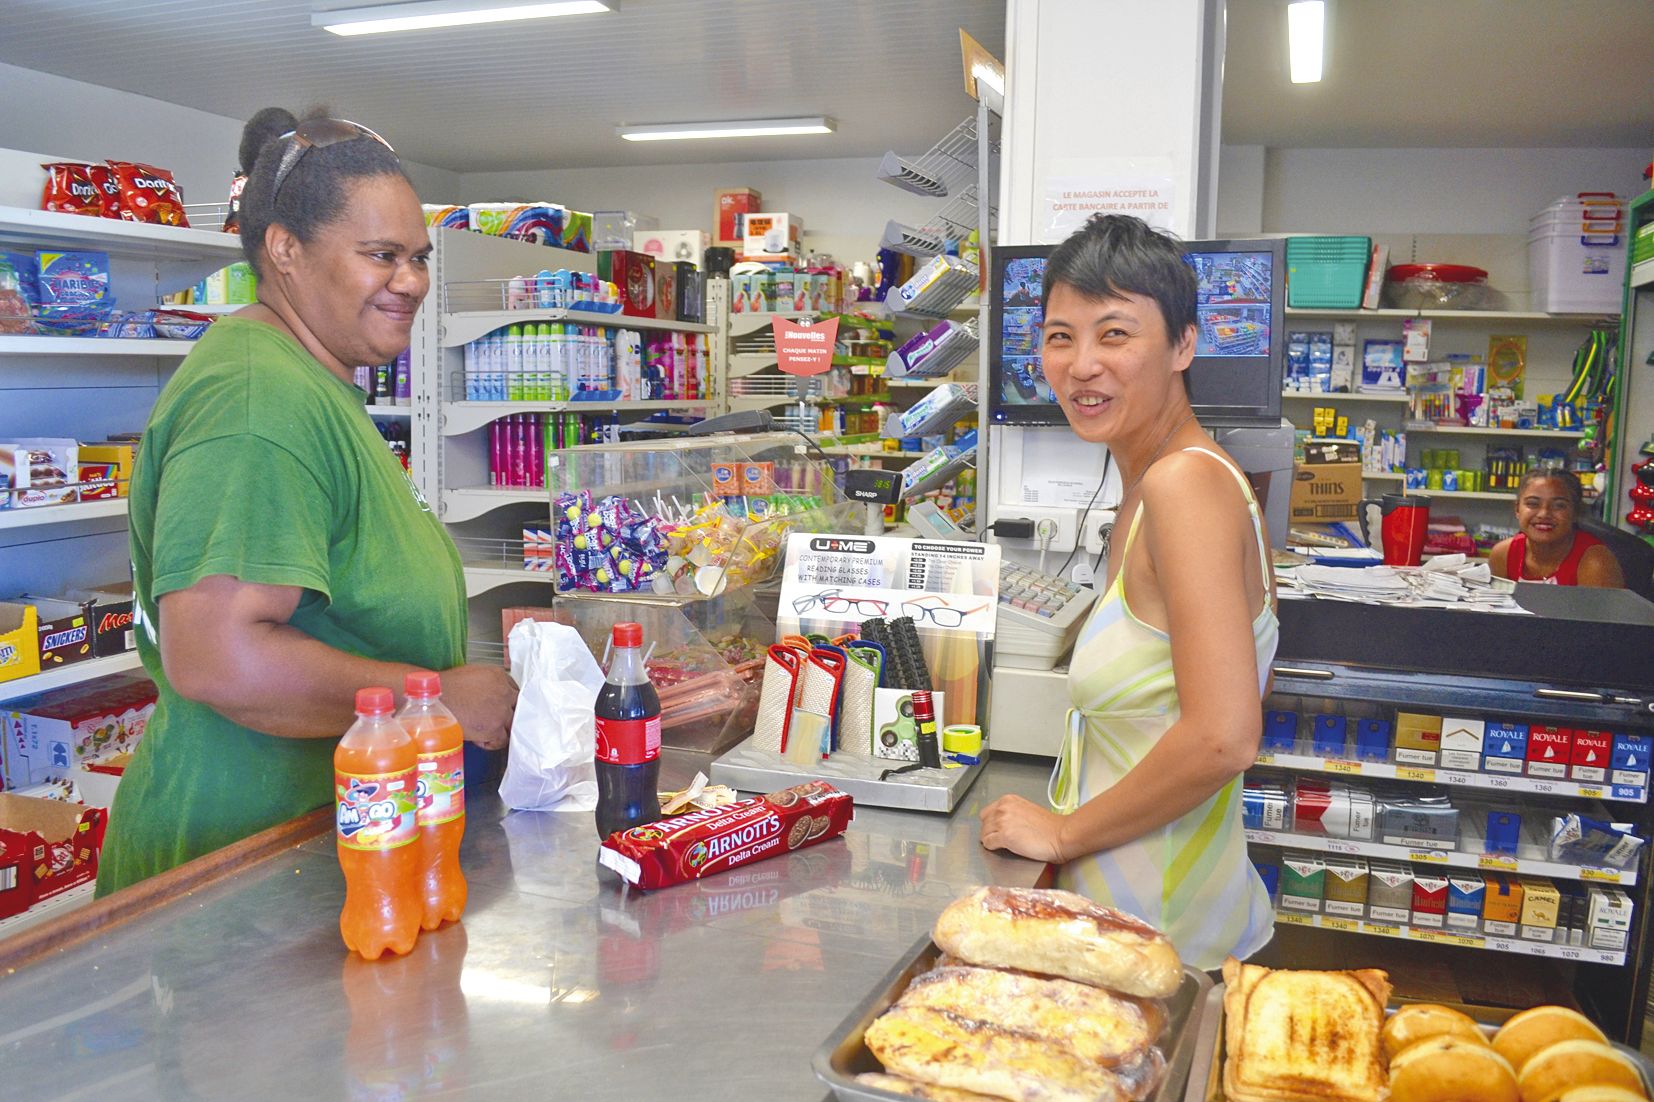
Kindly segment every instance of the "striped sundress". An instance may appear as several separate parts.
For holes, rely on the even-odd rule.
[[[1188,814],[1131,842],[1067,862],[1058,873],[1058,885],[1146,920],[1167,934],[1186,962],[1207,970],[1218,968],[1227,954],[1244,959],[1262,948],[1272,936],[1274,915],[1266,889],[1247,856],[1241,810],[1241,778],[1236,778]],[[1064,814],[1117,783],[1144,758],[1181,713],[1168,635],[1139,621],[1128,607],[1124,584],[1126,566],[1143,513],[1140,507],[1127,534],[1120,570],[1095,607],[1076,642],[1068,680],[1071,702],[1064,745],[1052,775],[1051,803]],[[1270,559],[1258,505],[1242,475],[1215,453],[1204,448],[1185,448],[1221,461],[1243,487],[1258,542],[1267,600],[1252,624],[1261,699],[1278,642],[1279,622],[1268,599]]]

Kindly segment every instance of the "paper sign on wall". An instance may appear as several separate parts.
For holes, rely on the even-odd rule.
[[[827,372],[831,366],[839,319],[835,317],[822,322],[796,321],[781,316],[771,319],[777,354],[777,366],[782,372],[801,376],[816,375]]]
[[[1170,230],[1173,226],[1176,185],[1170,176],[1138,173],[1085,176],[1053,176],[1046,179],[1043,189],[1037,228],[1040,242],[1052,244],[1060,242],[1082,227],[1090,216],[1097,213],[1113,213],[1135,215],[1153,227]]]

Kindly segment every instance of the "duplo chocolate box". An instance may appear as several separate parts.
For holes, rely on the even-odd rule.
[[[1443,717],[1440,742],[1440,764],[1444,768],[1474,771],[1480,770],[1484,743],[1486,724],[1484,720],[1459,717]]]
[[[1484,928],[1487,933],[1505,936],[1515,936],[1522,916],[1524,887],[1517,879],[1497,874],[1484,875],[1484,889],[1483,910]]]
[[[1571,758],[1572,738],[1573,733],[1570,729],[1554,726],[1530,725],[1527,752],[1527,776],[1550,779],[1565,779]]]
[[[1607,781],[1613,746],[1613,737],[1610,732],[1604,731],[1576,729],[1573,734],[1569,776],[1576,781],[1586,783],[1602,783]]]
[[[1319,857],[1306,855],[1294,855],[1282,859],[1280,906],[1284,909],[1308,913],[1319,913],[1322,909],[1326,872],[1323,860]]]
[[[1485,898],[1486,886],[1481,875],[1473,873],[1461,873],[1449,877],[1446,917],[1447,926],[1455,929],[1474,930],[1479,927]]]
[[[1547,942],[1554,941],[1558,918],[1561,896],[1556,887],[1548,879],[1519,877],[1523,894],[1521,912],[1521,935],[1523,939]]]
[[[1394,760],[1399,764],[1434,766],[1438,763],[1438,754],[1441,747],[1442,717],[1416,713],[1398,712],[1396,718]]]
[[[1370,878],[1367,862],[1359,858],[1331,856],[1324,859],[1325,872],[1324,885],[1324,912],[1330,915],[1359,918],[1365,914]]]
[[[1521,775],[1526,765],[1529,730],[1528,724],[1504,721],[1492,721],[1487,724],[1484,735],[1482,767],[1485,771]]]
[[[1373,860],[1369,862],[1368,911],[1370,919],[1381,922],[1404,924],[1410,921],[1412,907],[1414,876],[1411,866],[1395,862]]]

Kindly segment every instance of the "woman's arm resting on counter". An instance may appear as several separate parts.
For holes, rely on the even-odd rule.
[[[214,575],[160,598],[158,632],[163,669],[174,690],[187,699],[203,704],[242,726],[286,738],[337,737],[353,722],[355,690],[375,684],[390,687],[400,700],[404,675],[420,667],[363,658],[329,646],[288,624],[304,591],[300,587],[248,583],[228,575]],[[443,673],[444,700],[460,719],[468,739],[490,748],[504,744],[517,691],[503,668],[463,665]]]
[[[1145,482],[1145,509],[1142,533],[1166,609],[1182,716],[1120,782],[1064,817],[1017,797],[1005,797],[983,810],[983,844],[1036,859],[1062,861],[1122,845],[1174,820],[1200,805],[1254,762],[1261,733],[1261,710],[1248,594],[1246,550],[1253,537],[1249,516],[1235,494],[1231,479],[1182,479],[1159,495],[1149,485],[1158,469]]]

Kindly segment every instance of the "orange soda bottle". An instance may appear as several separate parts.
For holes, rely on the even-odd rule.
[[[418,818],[421,856],[420,881],[423,902],[422,929],[431,930],[461,917],[467,898],[467,885],[460,866],[459,851],[465,825],[463,750],[463,733],[458,720],[440,701],[440,676],[435,672],[420,671],[405,676],[405,703],[397,717],[415,742],[418,758]]]
[[[420,930],[421,914],[416,790],[418,757],[414,741],[394,716],[394,697],[388,688],[363,688],[356,693],[357,720],[341,739],[334,755],[337,852],[346,883],[346,897],[339,921],[344,944],[368,960],[378,959],[387,949],[400,957],[412,950]]]

